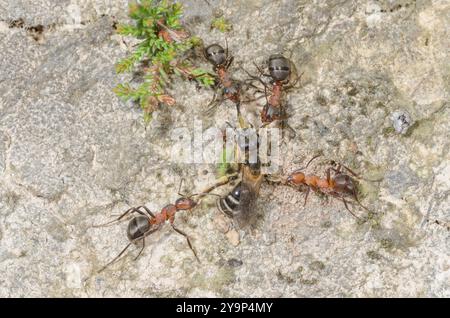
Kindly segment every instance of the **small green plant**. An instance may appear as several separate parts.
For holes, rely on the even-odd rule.
[[[230,162],[228,162],[227,157],[227,153],[225,149],[222,152],[221,156],[220,161],[217,168],[217,173],[218,177],[221,177],[226,175],[230,173],[230,172],[233,168]]]
[[[122,36],[132,36],[140,40],[131,53],[116,64],[116,73],[135,72],[137,67],[141,67],[140,71],[143,72],[143,82],[137,85],[129,83],[122,83],[114,88],[114,92],[124,100],[132,100],[139,103],[144,112],[144,119],[147,123],[151,120],[153,112],[162,104],[171,106],[176,103],[175,99],[167,93],[166,89],[174,75],[185,79],[197,81],[202,87],[211,87],[214,83],[214,76],[203,69],[195,67],[186,57],[189,50],[202,43],[198,37],[190,36],[183,27],[180,21],[182,13],[182,6],[178,3],[169,3],[169,1],[142,0],[138,2],[129,3],[129,15],[135,22],[131,24],[122,24],[118,26],[117,31]]]
[[[216,29],[223,33],[228,32],[232,30],[232,26],[229,22],[228,20],[223,17],[220,17],[213,19],[211,23],[211,29]]]

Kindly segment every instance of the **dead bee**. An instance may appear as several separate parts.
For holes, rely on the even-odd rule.
[[[252,130],[248,130],[240,113],[237,114],[240,119],[241,127],[245,128],[242,135],[237,137],[237,153],[244,155],[244,163],[240,164],[239,171],[241,174],[241,181],[226,195],[217,199],[217,208],[228,217],[232,218],[236,226],[240,228],[244,228],[253,224],[257,215],[255,212],[256,203],[261,185],[264,179],[264,174],[261,173],[261,165],[258,153],[259,147],[259,137],[257,132],[253,132],[255,138],[249,138],[248,132],[252,133]],[[240,138],[245,136],[245,138]]]
[[[233,220],[239,228],[244,228],[254,223],[256,215],[255,210],[257,200],[262,182],[265,176],[259,172],[259,167],[256,169],[250,165],[245,165],[242,169],[242,177],[240,182],[226,195],[217,200],[217,208],[227,216],[233,219]]]

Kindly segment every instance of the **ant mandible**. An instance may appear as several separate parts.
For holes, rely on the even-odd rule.
[[[347,174],[346,174],[341,170],[344,169],[354,177],[362,179],[357,174],[347,167],[341,164],[337,164],[337,168],[331,167],[327,168],[326,173],[326,178],[322,178],[318,176],[305,174],[302,170],[306,169],[312,161],[321,155],[317,155],[308,162],[305,168],[301,168],[294,171],[288,176],[284,183],[296,187],[303,186],[307,187],[304,204],[305,206],[310,190],[334,197],[342,200],[346,208],[356,219],[361,219],[349,209],[348,205],[349,201],[346,200],[346,197],[351,197],[360,206],[367,211],[372,212],[361,203],[357,194],[357,182]],[[334,175],[330,174],[333,170]]]

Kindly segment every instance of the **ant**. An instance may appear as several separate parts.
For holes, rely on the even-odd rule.
[[[282,55],[278,54],[269,56],[268,65],[269,74],[265,74],[258,65],[254,64],[261,76],[254,76],[244,69],[245,72],[251,77],[250,81],[256,80],[264,86],[264,90],[263,92],[257,87],[251,84],[250,85],[257,89],[257,91],[264,93],[266,99],[266,103],[261,112],[261,120],[264,126],[265,126],[275,121],[281,120],[283,126],[287,117],[286,112],[282,103],[282,92],[287,90],[295,86],[299,80],[300,76],[296,77],[291,85],[287,86],[290,80],[292,71],[291,62]],[[270,81],[271,87],[261,79],[262,76],[269,77]],[[294,130],[288,126],[292,131]]]
[[[209,112],[213,109],[224,100],[228,99],[235,103],[238,108],[241,102],[240,97],[240,92],[241,88],[239,83],[232,79],[227,71],[234,59],[234,57],[228,55],[228,44],[226,40],[226,50],[218,44],[212,44],[205,48],[204,53],[205,58],[212,64],[217,76],[219,86],[223,87],[221,100],[217,101],[217,89],[214,93],[213,100],[207,105],[211,107],[205,112]]]
[[[114,259],[109,262],[98,271],[99,273],[118,260],[132,244],[142,241],[142,246],[138,254],[133,260],[137,260],[142,253],[145,247],[145,238],[160,229],[168,221],[174,231],[186,238],[189,247],[199,263],[200,261],[188,235],[174,225],[175,216],[178,211],[190,211],[197,206],[202,197],[208,195],[216,195],[209,192],[218,187],[227,183],[237,177],[233,175],[221,177],[217,182],[200,193],[194,194],[187,196],[180,193],[182,182],[181,181],[178,193],[181,197],[176,200],[174,204],[169,204],[163,207],[159,213],[155,214],[145,206],[133,207],[127,210],[115,220],[99,225],[93,227],[103,227],[118,223],[129,215],[133,215],[128,224],[127,231],[127,235],[129,242],[126,246]],[[196,201],[191,198],[198,195],[198,200]]]
[[[337,198],[342,200],[346,208],[355,218],[360,219],[349,209],[346,197],[351,197],[364,209],[369,212],[371,211],[361,204],[357,195],[357,182],[341,170],[344,169],[354,177],[362,179],[357,174],[347,167],[341,164],[337,164],[337,169],[333,167],[336,163],[332,161],[332,166],[326,169],[326,179],[315,175],[307,175],[300,170],[306,169],[313,160],[321,155],[317,155],[308,162],[305,168],[301,168],[294,171],[289,175],[284,184],[295,186],[307,186],[304,204],[305,207],[308,196],[311,189],[314,191]],[[333,170],[334,176],[330,175]]]

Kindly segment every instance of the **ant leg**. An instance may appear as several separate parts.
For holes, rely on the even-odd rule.
[[[282,116],[284,117],[277,120],[279,120],[282,131],[282,137],[284,140],[284,132],[285,128],[289,129],[289,130],[291,133],[289,137],[292,139],[296,137],[297,135],[296,131],[295,130],[292,126],[289,125],[287,121],[288,117],[284,116]]]
[[[179,229],[177,228],[172,224],[171,223],[172,228],[178,233],[182,235],[186,238],[188,244],[194,255],[199,263],[200,263],[200,261],[195,250],[192,245],[190,239],[188,235]]]
[[[109,222],[102,224],[97,225],[93,225],[94,228],[103,227],[111,225],[118,223],[127,215],[131,213],[138,213],[142,215],[144,215],[144,213],[133,207],[124,212],[124,213],[117,218]]]
[[[240,102],[236,103],[235,102],[236,111],[238,119],[243,115],[241,115]]]
[[[249,74],[251,73],[244,68],[245,67],[239,67],[251,78],[247,80],[251,81],[252,80],[256,80],[260,81],[260,78],[251,74]]]
[[[256,63],[253,63],[255,67],[256,67],[258,71],[261,75],[259,77],[251,74],[245,69],[242,66],[241,68],[251,79],[259,81],[264,87],[267,87],[267,85],[263,80],[262,82],[261,76],[271,77],[270,75],[266,74],[263,73],[263,72]]]
[[[218,88],[217,88],[214,90],[213,97],[210,103],[208,103],[208,106],[215,102],[217,98],[217,92]]]
[[[155,215],[145,206],[140,206],[135,209],[137,210],[141,208],[144,209],[147,214],[153,218],[155,218]]]
[[[351,174],[357,178],[362,178],[359,175],[346,166],[342,164],[339,164],[340,167],[345,169],[346,170]]]
[[[353,213],[349,208],[346,200],[342,197],[341,198],[346,208],[353,216],[359,220],[361,219]]]
[[[224,101],[223,95],[220,99],[221,100],[217,100],[217,95],[215,91],[214,94],[213,98],[209,104],[206,106],[211,106],[205,110],[205,114],[211,114],[214,109],[221,103]]]
[[[360,175],[356,173],[352,170],[346,166],[340,163],[338,163],[338,165],[336,169],[332,168],[332,170],[338,173],[340,173],[342,168],[344,168],[346,170],[355,177],[361,179],[363,179]]]
[[[368,208],[363,205],[362,204],[359,200],[358,196],[357,195],[356,189],[354,189],[353,193],[353,197],[356,202],[357,202],[359,206],[366,210],[367,212],[372,213],[374,213],[368,209]]]
[[[260,71],[261,76],[263,76],[270,77],[271,79],[271,75],[269,74],[265,74],[263,70],[254,62],[253,63],[254,65],[257,69],[259,73]]]
[[[145,247],[145,237],[142,237],[142,247],[139,252],[137,256],[134,258],[134,262],[135,261],[139,258],[143,251]]]
[[[292,139],[296,138],[297,134],[294,128],[288,124],[286,122],[286,126],[291,132],[292,133],[291,136]]]
[[[337,173],[340,173],[343,167],[346,170],[355,177],[361,179],[361,177],[356,173],[352,170],[346,166],[340,163],[338,163],[337,168],[333,168],[331,169]]]
[[[268,96],[267,92],[267,88],[268,89],[266,85],[264,85],[264,95],[266,99],[266,103],[269,104],[269,100],[267,96]]]
[[[327,196],[323,197],[325,198],[325,202],[321,204],[323,205],[331,203],[330,202],[329,197]]]
[[[129,247],[132,243],[130,243],[132,242],[128,243],[124,249],[112,260],[101,268],[98,272],[99,273],[103,271],[105,269],[110,265],[117,261]]]
[[[234,57],[230,57],[226,63],[225,65],[225,69],[228,70],[228,69],[234,60]]]
[[[331,169],[333,168],[328,168],[326,171],[327,184],[328,182],[329,186],[331,182]]]
[[[299,81],[301,77],[303,74],[303,73],[301,74],[294,79],[293,83],[289,84],[291,85],[284,86],[284,90],[286,91],[295,87],[296,87],[296,85]]]
[[[249,79],[251,80],[244,80],[243,82],[245,86],[245,90],[249,90],[247,89],[251,88],[255,91],[253,92],[256,93],[264,94],[264,90],[262,90],[262,89],[251,82],[253,80]],[[262,95],[258,98],[254,99],[255,100],[261,99],[263,95]],[[253,99],[252,100],[249,101],[253,101]]]
[[[304,205],[302,206],[306,206],[308,196],[310,192],[310,187],[308,187],[306,191],[305,200],[304,201]]]
[[[266,97],[265,95],[261,95],[263,96],[259,96],[259,97],[247,100],[244,100],[240,102],[242,103],[248,103],[252,102],[257,101],[263,98],[267,98]],[[261,93],[263,93],[262,90]]]
[[[226,46],[225,53],[226,61],[228,58],[229,51],[228,48],[228,43],[226,35],[225,37],[225,42]]]
[[[341,167],[348,171],[351,174],[355,177],[360,179],[363,180],[371,182],[380,182],[382,181],[382,177],[381,179],[374,179],[376,180],[371,179],[367,179],[362,177],[346,166],[342,164],[339,164],[339,167]]]

